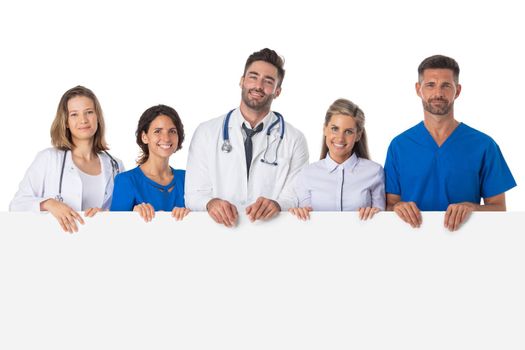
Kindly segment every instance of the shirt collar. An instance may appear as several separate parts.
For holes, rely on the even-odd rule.
[[[360,159],[356,156],[355,151],[348,159],[341,164],[339,164],[332,159],[329,154],[327,154],[324,160],[324,164],[329,173],[331,173],[337,170],[338,169],[342,168],[348,171],[352,171],[353,169],[357,164],[359,160]]]
[[[232,114],[233,123],[231,123],[240,129],[238,130],[242,130],[242,124],[245,123],[247,127],[251,129],[251,125],[245,120],[240,110],[240,108],[237,108]],[[257,127],[261,122],[264,125],[263,130],[266,130],[269,124],[273,121],[274,117],[274,115],[272,111],[271,111],[254,127]]]

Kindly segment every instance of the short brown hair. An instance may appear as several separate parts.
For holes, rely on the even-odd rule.
[[[424,70],[429,69],[448,69],[452,70],[453,74],[454,81],[457,85],[459,82],[459,77],[460,69],[458,64],[453,58],[442,55],[434,55],[429,57],[428,57],[421,62],[418,68],[418,81],[421,83]]]
[[[68,102],[72,97],[83,96],[89,98],[93,101],[95,112],[97,116],[97,130],[94,136],[93,145],[93,151],[96,153],[109,149],[105,140],[105,126],[102,109],[98,100],[94,93],[89,89],[80,85],[70,89],[64,93],[60,100],[57,110],[55,118],[52,124],[50,132],[52,145],[57,148],[63,150],[70,150],[74,148],[71,133],[67,126],[67,122],[69,114],[68,107]]]
[[[284,65],[284,58],[278,55],[275,51],[268,48],[265,48],[261,50],[253,53],[248,57],[246,62],[244,70],[243,77],[245,76],[248,68],[253,62],[258,61],[263,61],[271,64],[277,68],[278,76],[279,80],[276,86],[280,87],[284,78],[285,74]]]

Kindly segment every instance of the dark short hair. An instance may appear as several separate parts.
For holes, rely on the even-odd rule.
[[[177,150],[181,149],[184,138],[184,128],[181,120],[177,112],[171,107],[161,104],[148,108],[139,119],[136,131],[136,142],[141,149],[141,154],[137,162],[140,165],[144,164],[149,158],[149,152],[148,145],[142,141],[142,133],[148,133],[151,123],[160,115],[164,115],[170,118],[173,122],[176,128],[178,136],[178,141]]]
[[[277,86],[280,87],[284,78],[285,74],[284,65],[284,58],[278,55],[275,51],[268,48],[265,48],[261,50],[253,53],[248,57],[245,66],[243,76],[245,76],[248,68],[253,62],[258,61],[263,61],[271,64],[277,68],[279,80]]]
[[[442,55],[436,55],[425,58],[420,64],[418,68],[418,78],[420,83],[422,79],[423,73],[426,69],[449,69],[453,71],[454,80],[456,84],[459,82],[459,77],[460,69],[458,64],[453,58]]]

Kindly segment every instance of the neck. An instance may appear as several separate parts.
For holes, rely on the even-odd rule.
[[[263,120],[266,115],[270,112],[270,109],[259,110],[255,110],[246,105],[242,102],[241,101],[240,110],[242,115],[245,120],[250,124],[251,128],[253,128]]]
[[[73,156],[79,158],[85,159],[86,160],[90,160],[94,157],[96,156],[96,155],[93,149],[93,141],[91,140],[74,140],[74,146],[71,151]]]
[[[140,166],[143,171],[149,175],[162,177],[171,175],[171,170],[169,166],[169,158],[161,158],[155,157],[150,155],[150,156],[146,162]]]
[[[436,143],[441,146],[452,133],[459,124],[459,122],[454,119],[453,115],[443,117],[430,114],[429,115],[425,114],[424,125],[431,135]]]

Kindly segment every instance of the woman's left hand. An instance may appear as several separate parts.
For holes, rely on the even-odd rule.
[[[365,220],[372,219],[375,214],[381,210],[379,208],[371,207],[367,207],[365,208],[359,208],[358,215],[359,213],[359,217],[361,220]]]
[[[104,209],[95,207],[94,208],[90,208],[86,210],[85,209],[84,216],[87,217],[92,217],[97,213],[104,210]]]
[[[185,208],[174,207],[172,211],[172,217],[176,219],[175,220],[179,221],[183,219],[186,215],[187,216],[191,209]]]

